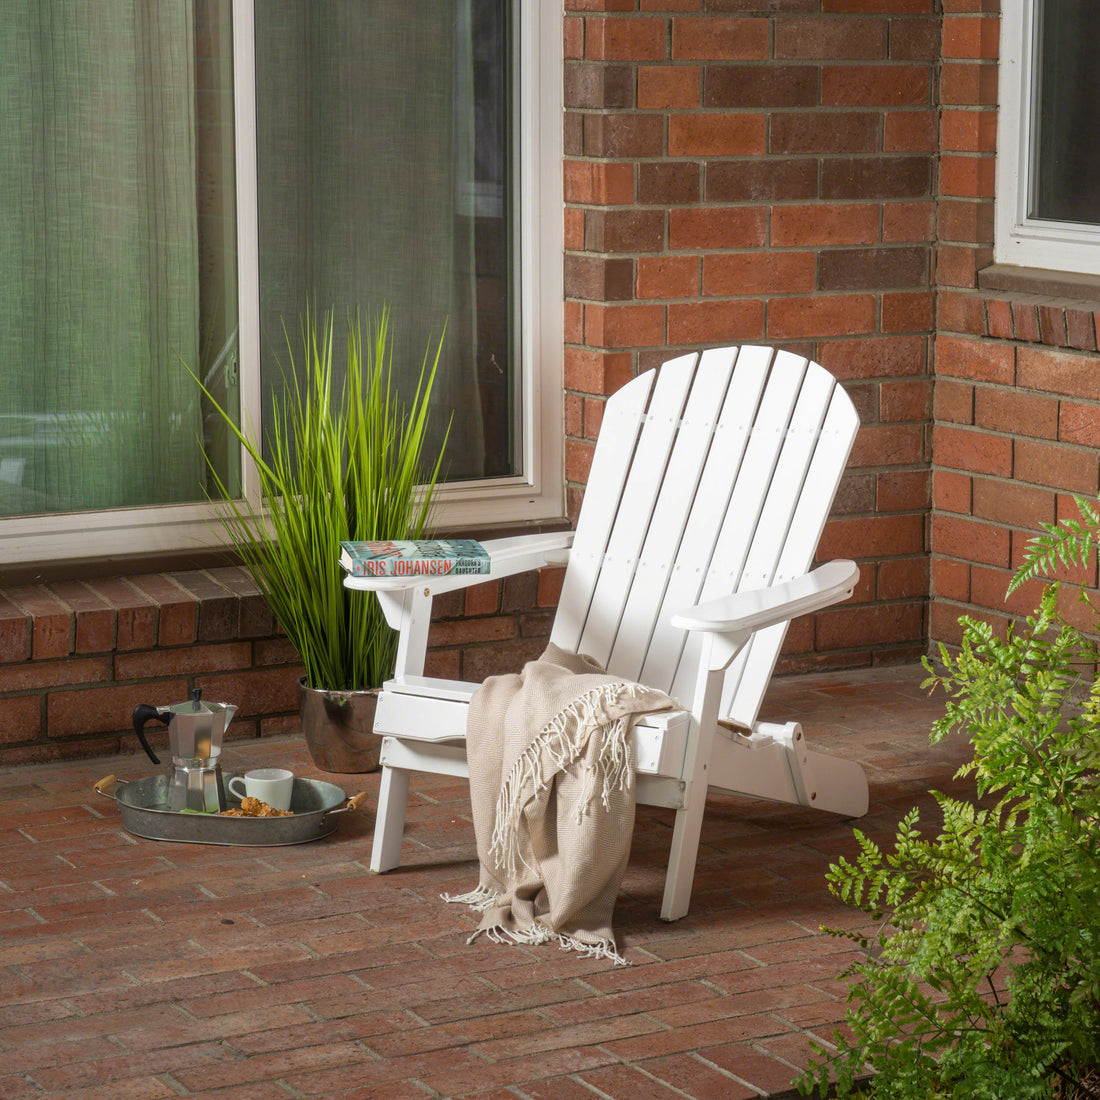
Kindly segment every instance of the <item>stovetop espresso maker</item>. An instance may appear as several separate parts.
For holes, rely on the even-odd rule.
[[[144,726],[151,719],[167,724],[173,768],[170,778],[168,810],[179,812],[217,813],[227,808],[225,791],[219,758],[224,734],[238,708],[234,704],[201,702],[201,689],[194,689],[189,700],[164,708],[141,703],[133,712],[133,725],[140,742],[154,764],[161,764],[145,737]]]

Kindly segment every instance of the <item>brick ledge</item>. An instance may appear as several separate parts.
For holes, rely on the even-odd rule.
[[[210,569],[28,584],[0,588],[0,663],[57,658],[101,652],[131,650],[269,636],[276,631],[271,611],[246,570],[236,565]]]
[[[1098,347],[1100,310],[1080,299],[1061,298],[1007,290],[942,288],[937,293],[937,326],[939,334],[958,334],[1038,344],[1072,351],[1095,352]]]

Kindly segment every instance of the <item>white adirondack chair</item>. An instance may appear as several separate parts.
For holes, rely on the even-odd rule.
[[[708,787],[860,817],[867,810],[867,782],[859,765],[808,750],[799,724],[760,724],[756,718],[790,619],[848,598],[860,572],[852,561],[834,561],[807,573],[859,424],[851,401],[827,370],[803,358],[755,345],[683,356],[635,379],[608,400],[576,531],[488,541],[493,570],[486,576],[407,579],[345,578],[348,588],[375,590],[400,638],[396,674],[379,696],[375,729],[383,735],[381,783],[371,862],[373,872],[386,871],[398,865],[411,771],[468,776],[464,745],[467,701],[479,685],[422,676],[433,594],[563,561],[567,566],[551,638],[560,648],[590,654],[611,672],[668,692],[684,709],[643,719],[634,733],[638,802],[677,810],[660,916],[675,921],[687,911]]]

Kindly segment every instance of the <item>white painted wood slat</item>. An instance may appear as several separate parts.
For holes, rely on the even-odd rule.
[[[847,394],[822,368],[812,367],[822,381],[814,391],[827,390],[821,405],[827,409],[820,427],[816,428],[815,446],[812,455],[806,457],[806,472],[792,510],[789,527],[769,583],[781,582],[803,574],[810,568],[859,425],[858,416]],[[723,712],[748,725],[754,724],[786,634],[787,623],[756,633],[728,675],[723,695]]]
[[[677,612],[698,603],[717,537],[728,508],[734,480],[743,464],[759,402],[764,391],[772,349],[744,346],[737,354],[732,381],[728,388],[683,530],[678,551],[668,577],[657,617],[658,629],[654,634],[644,661],[640,678],[643,682],[673,693],[676,672],[685,643],[686,633],[670,626],[671,617]]]
[[[820,533],[794,523],[794,516],[803,492],[807,470],[818,445],[820,431],[835,383],[831,375],[805,360],[777,355],[775,369],[799,380],[796,399],[790,420],[782,436],[773,475],[756,524],[737,585],[739,591],[758,590],[801,574],[808,567]],[[782,623],[754,635],[727,673],[723,695],[724,708],[732,707],[753,652],[758,664],[774,664],[789,624]],[[751,682],[749,690],[734,709],[735,720],[750,726],[755,718],[755,707],[750,708]],[[795,567],[787,574],[781,570],[781,558],[792,539],[799,548],[805,547],[810,555],[804,559],[801,553],[788,554],[788,564]],[[720,579],[713,589],[721,595],[725,586]]]
[[[608,667],[645,539],[653,517],[660,487],[669,473],[670,458],[677,443],[681,418],[694,376],[696,356],[692,355],[665,365],[659,371],[626,481],[623,486],[616,519],[593,595],[591,608],[580,642],[580,651],[591,656],[603,667]]]
[[[572,546],[551,638],[561,648],[574,652],[580,652],[580,643],[609,538],[619,511],[619,501],[630,466],[654,379],[653,373],[646,373],[626,385],[607,404],[589,476],[584,505]]]
[[[697,602],[738,591],[750,549],[760,530],[760,520],[770,491],[775,485],[774,478],[805,372],[806,360],[780,354],[771,366],[764,394],[754,420],[745,456],[731,496]],[[697,633],[687,638],[673,685],[673,694],[679,697],[692,691],[704,640]]]
[[[736,349],[724,348],[704,352],[679,428],[675,446],[660,484],[660,491],[635,570],[608,667],[619,674],[637,680],[645,679],[644,664],[654,637],[662,641],[669,624],[660,618],[671,575],[683,540],[685,528],[728,391]]]

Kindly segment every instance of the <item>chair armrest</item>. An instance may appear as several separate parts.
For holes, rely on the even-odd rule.
[[[672,625],[682,629],[724,634],[749,634],[767,627],[831,605],[849,597],[859,577],[859,568],[854,562],[842,559],[830,562],[798,578],[769,588],[743,592],[709,601],[678,613],[671,618]]]
[[[573,540],[573,531],[539,533],[488,540],[483,543],[490,556],[490,573],[434,576],[371,577],[346,575],[344,579],[344,586],[350,589],[384,592],[399,592],[412,588],[428,589],[433,594],[454,590],[562,562],[562,551],[567,551]]]

